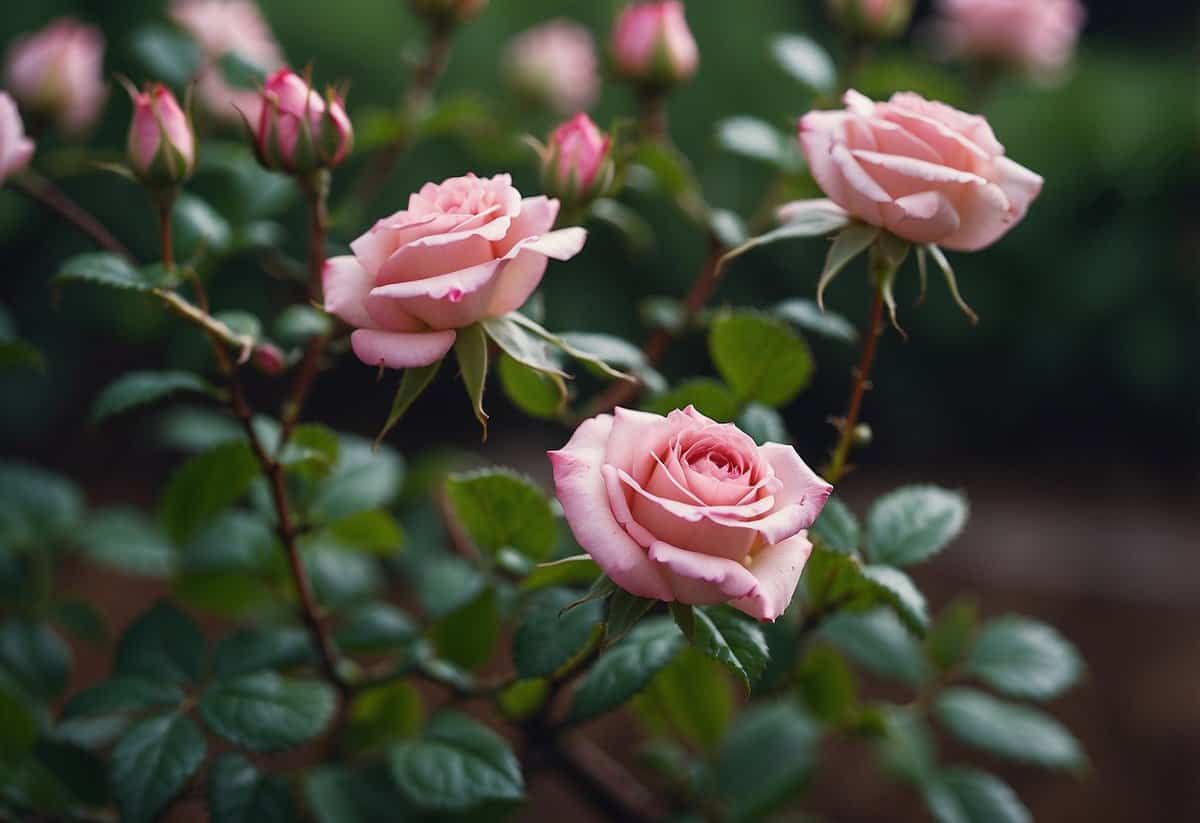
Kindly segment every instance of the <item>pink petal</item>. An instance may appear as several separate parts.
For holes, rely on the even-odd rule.
[[[511,247],[521,240],[551,233],[560,209],[560,201],[542,196],[523,198],[520,207],[520,212],[512,221],[511,227],[504,242],[500,244],[500,254],[508,253]]]
[[[833,490],[832,486],[809,467],[792,446],[775,443],[768,443],[760,447],[760,454],[771,465],[779,484],[776,499],[780,506],[799,504],[803,509],[806,522],[801,528],[807,529],[817,519]]]
[[[960,218],[952,203],[944,194],[936,191],[926,191],[898,198],[895,202],[884,207],[884,226],[895,235],[916,243],[940,243],[955,233],[960,228]]]
[[[626,473],[617,469],[620,480],[634,493],[630,506],[634,519],[659,540],[706,554],[738,560],[747,555],[758,534],[746,521],[771,511],[775,501],[769,497],[745,506],[695,506],[660,497],[645,490]]]
[[[337,316],[349,325],[359,328],[371,328],[375,325],[367,312],[365,300],[373,285],[370,275],[353,256],[340,256],[327,259],[322,274],[322,283],[324,298],[324,307],[326,311]]]
[[[654,464],[654,455],[663,448],[678,428],[660,415],[618,407],[614,409],[612,426],[613,436],[608,439],[605,449],[604,462],[628,473],[635,478],[648,478]]]
[[[761,621],[774,621],[785,612],[791,602],[813,547],[803,531],[790,539],[772,546],[765,547],[754,553],[751,564],[748,570],[758,584],[756,590],[747,596],[732,602],[732,606]]]
[[[495,257],[491,241],[478,233],[467,232],[427,236],[398,247],[378,271],[376,282],[380,285],[418,281],[478,266],[492,261]]]
[[[399,369],[429,365],[443,358],[454,344],[456,333],[452,331],[442,331],[419,333],[404,333],[359,329],[351,335],[352,348],[361,361],[369,366]]]
[[[757,593],[759,585],[757,580],[744,565],[734,560],[684,550],[660,541],[653,544],[649,551],[649,558],[659,564],[667,571],[676,600],[682,603],[701,605],[721,603],[740,598],[754,597]]]

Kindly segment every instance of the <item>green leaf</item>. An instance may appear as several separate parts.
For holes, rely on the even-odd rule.
[[[346,734],[349,746],[356,751],[368,751],[378,749],[399,741],[419,736],[424,720],[424,707],[421,693],[408,682],[398,681],[386,685],[366,690],[358,694],[351,706]]]
[[[724,665],[740,678],[748,692],[761,675],[767,664],[769,653],[765,638],[760,628],[749,620],[741,617],[728,607],[695,608],[695,637],[693,643],[701,651]]]
[[[399,608],[387,603],[377,602],[362,605],[350,613],[336,635],[337,646],[348,653],[386,653],[409,648],[419,635],[418,628],[407,614]]]
[[[567,399],[567,389],[561,377],[533,369],[515,359],[506,353],[502,353],[497,365],[502,387],[506,395],[518,409],[531,416],[543,419],[556,419],[564,409]]]
[[[27,699],[18,695],[16,691],[0,683],[0,763],[22,758],[30,752],[39,735],[38,722]],[[0,792],[0,799],[4,794]]]
[[[1076,740],[1067,729],[1051,716],[1031,707],[1005,702],[970,688],[953,688],[945,691],[937,700],[936,713],[941,722],[957,737],[964,742],[1002,757],[1049,768],[1079,770],[1086,766],[1086,759]]]
[[[454,347],[460,370],[460,375],[471,402],[474,413],[483,430],[483,436],[486,441],[488,416],[484,409],[483,402],[488,372],[487,337],[482,326],[477,324],[459,330]]]
[[[521,583],[521,589],[526,592],[558,585],[590,585],[602,576],[598,565],[587,555],[577,555],[559,560],[536,565]]]
[[[1046,700],[1056,697],[1077,683],[1083,668],[1079,655],[1071,644],[1051,626],[1025,617],[1010,615],[989,621],[980,632],[966,660],[965,671],[979,678],[993,688],[1010,696]]]
[[[861,532],[859,524],[853,513],[837,496],[828,499],[820,515],[811,528],[810,534],[818,540],[829,551],[847,555],[854,553],[859,547],[861,539]]]
[[[979,770],[966,768],[953,768],[943,771],[925,790],[926,801],[937,823],[1032,823],[1033,817],[1010,786],[995,776]]]
[[[923,636],[929,625],[929,618],[925,598],[912,581],[904,572],[889,566],[866,566],[861,569],[863,577],[876,587],[884,599],[890,604],[907,627],[917,634]]]
[[[317,823],[361,823],[365,821],[405,819],[412,813],[394,786],[385,764],[379,762],[364,769],[358,767],[354,770],[346,766],[325,766],[308,770],[304,775],[303,789],[305,801]]]
[[[45,371],[45,360],[40,350],[26,341],[9,339],[10,340],[0,340],[0,371],[6,371],[18,369]]]
[[[387,447],[373,448],[371,442],[354,436],[342,434],[339,438],[338,462],[333,471],[322,481],[310,507],[310,517],[318,523],[332,523],[363,511],[388,507],[399,496],[404,476],[404,462],[398,453]]]
[[[796,167],[796,156],[791,144],[792,140],[770,124],[754,117],[744,116],[736,116],[720,121],[717,125],[717,142],[728,151],[742,156],[772,164],[781,168],[789,169]]]
[[[218,758],[211,768],[208,784],[208,797],[211,823],[289,823],[297,819],[291,789],[286,781],[277,776],[263,773],[241,754],[227,753]]]
[[[128,714],[153,709],[170,709],[179,707],[185,698],[184,691],[175,684],[141,677],[125,676],[115,676],[87,689],[73,697],[64,709],[63,719]]]
[[[885,706],[882,716],[882,735],[877,744],[881,763],[886,771],[902,779],[920,786],[927,785],[932,781],[937,765],[937,760],[933,732],[926,721],[924,711],[915,707]]]
[[[926,649],[930,659],[940,670],[947,671],[959,666],[965,659],[973,644],[977,629],[977,606],[973,601],[963,599],[954,602],[945,608],[926,637]]]
[[[95,562],[130,573],[156,577],[169,576],[175,563],[174,550],[160,526],[138,510],[127,508],[113,508],[93,512],[88,518],[78,535],[79,544]]]
[[[31,465],[16,462],[0,461],[0,547],[17,548],[36,546],[40,549],[47,548],[70,531],[80,520],[84,508],[83,495],[76,485],[66,478]]]
[[[271,669],[292,668],[313,661],[314,655],[307,633],[299,627],[277,626],[241,629],[223,638],[217,643],[213,660],[213,672],[218,677],[227,678]]]
[[[826,200],[812,200],[793,203],[781,210],[781,218],[785,221],[780,227],[749,239],[727,252],[718,262],[718,271],[722,270],[732,261],[755,249],[788,240],[826,236],[846,228],[850,219],[841,208]]]
[[[755,401],[771,407],[786,406],[811,380],[814,368],[811,354],[805,342],[783,321],[752,311],[725,312],[717,318],[712,327],[709,338],[710,353],[719,372],[742,402]]]
[[[339,549],[329,550],[318,547],[314,550],[302,544],[305,565],[311,578],[314,592],[319,603],[330,608],[339,609],[361,601],[376,592],[383,583],[377,561],[369,556],[345,552]]]
[[[806,332],[849,344],[857,342],[859,335],[855,327],[844,317],[833,312],[822,310],[814,301],[805,299],[792,299],[779,304],[773,309],[774,313]]]
[[[72,665],[72,650],[49,623],[14,617],[6,620],[0,626],[0,669],[30,694],[46,698],[57,696],[65,689]]]
[[[404,545],[405,535],[399,524],[392,515],[381,509],[377,509],[355,513],[334,523],[328,529],[329,535],[339,543],[353,550],[379,555],[390,556],[399,552]]]
[[[746,406],[738,417],[736,422],[739,428],[752,437],[760,446],[769,442],[786,443],[790,440],[782,416],[776,410],[760,404],[753,403]]]
[[[968,508],[965,498],[960,494],[933,486],[911,486],[899,489],[881,498],[872,506],[867,519],[866,554],[872,562],[903,567],[921,562],[938,553],[961,533],[966,523]]]
[[[54,603],[51,609],[50,616],[54,623],[68,634],[81,641],[95,645],[105,644],[108,639],[108,628],[105,618],[96,607],[81,599],[66,599]]]
[[[505,469],[488,469],[474,472],[450,475],[446,480],[445,492],[455,516],[467,531],[477,547],[494,555],[504,548],[513,548],[534,561],[546,560],[553,550],[556,533],[553,513],[548,500],[540,488],[526,477]]]
[[[823,644],[812,647],[798,668],[795,677],[797,687],[807,706],[819,719],[836,726],[844,725],[853,717],[857,701],[857,684],[854,674],[840,654]]]
[[[489,338],[512,360],[540,374],[562,378],[568,375],[562,371],[555,349],[548,340],[534,333],[530,329],[515,321],[511,316],[484,319],[481,323]]]
[[[761,820],[799,789],[811,773],[815,765],[819,733],[816,724],[792,701],[752,706],[742,712],[723,742],[714,767],[714,790],[728,814],[724,819],[735,822]]]
[[[881,229],[859,223],[851,223],[839,232],[829,250],[817,288],[817,303],[820,308],[824,309],[824,293],[829,284],[855,259],[867,250],[876,241]]]
[[[175,29],[159,24],[149,24],[138,27],[130,37],[130,51],[147,70],[148,75],[164,82],[177,89],[181,89],[193,79],[201,65],[200,51],[195,41]]]
[[[833,60],[825,49],[807,36],[790,34],[776,36],[771,43],[772,55],[783,70],[793,78],[815,92],[830,93],[834,91],[837,81],[837,70]]]
[[[206,642],[199,628],[191,618],[166,601],[160,601],[131,624],[121,638],[116,652],[115,671],[119,675],[176,683],[198,682],[205,673]]]
[[[864,614],[840,613],[830,618],[821,629],[822,636],[861,666],[882,677],[900,680],[914,685],[922,681],[925,675],[925,667],[922,649],[893,612],[888,609],[877,609]]]
[[[739,401],[725,384],[717,380],[709,378],[696,378],[685,382],[664,394],[655,397],[644,405],[645,410],[664,415],[671,411],[692,405],[703,414],[719,422],[731,421],[738,413]]]
[[[432,618],[437,619],[453,612],[475,599],[482,590],[486,582],[480,572],[461,558],[449,555],[434,555],[419,562],[410,569],[415,578],[414,583],[424,611]]]
[[[182,258],[198,257],[202,251],[211,254],[222,254],[230,248],[232,240],[232,229],[230,223],[209,203],[195,195],[185,192],[176,199],[172,215],[172,223],[177,254]]]
[[[608,598],[607,610],[605,617],[605,643],[610,645],[617,642],[633,629],[644,616],[656,605],[658,601],[637,596],[617,587]]]
[[[748,231],[744,221],[736,212],[724,209],[712,209],[709,215],[709,226],[714,237],[723,245],[727,247],[735,247],[747,241]]]
[[[653,678],[649,686],[634,698],[633,706],[637,715],[653,735],[679,737],[705,750],[712,750],[722,739],[733,716],[734,700],[728,679],[722,666],[695,648],[685,648]]]
[[[295,747],[315,738],[323,732],[333,717],[337,698],[332,688],[324,682],[312,680],[286,679],[273,672],[260,672],[217,681],[208,687],[200,699],[199,710],[205,722],[213,731],[237,745],[256,752],[278,751]]]
[[[489,662],[499,637],[500,620],[495,589],[488,587],[483,590],[477,598],[457,611],[442,618],[432,626],[429,633],[441,658],[469,670],[477,669]]]
[[[91,418],[94,424],[138,406],[146,405],[179,392],[211,393],[211,387],[195,373],[178,371],[159,372],[132,372],[119,377],[104,390],[94,405]]]
[[[440,359],[431,364],[424,366],[405,369],[388,417],[376,438],[376,442],[380,443],[402,419],[412,406],[432,383],[441,367],[442,360]]]
[[[278,457],[280,463],[290,471],[316,478],[326,476],[337,464],[340,445],[337,434],[327,427],[317,424],[303,424],[296,427],[289,441]]]
[[[161,503],[162,517],[168,533],[177,544],[185,543],[203,526],[243,496],[261,469],[248,444],[240,441],[215,447],[189,460],[171,476]]]
[[[589,671],[574,696],[570,711],[570,721],[580,722],[617,708],[631,698],[647,685],[658,671],[665,667],[685,645],[685,639],[671,619],[663,616],[646,620],[632,630],[627,636],[599,658]]]
[[[526,719],[543,706],[549,691],[548,681],[542,678],[537,678],[528,680],[519,680],[501,691],[496,697],[496,702],[507,719],[520,721]]]
[[[180,792],[199,769],[206,755],[206,743],[203,735],[193,722],[182,714],[169,714],[142,720],[134,725],[120,738],[112,752],[111,776],[122,819],[126,823],[152,823]]]
[[[518,676],[524,679],[547,677],[556,673],[585,650],[595,638],[596,631],[603,618],[601,603],[592,601],[564,612],[567,606],[578,599],[578,593],[565,589],[547,589],[534,594],[515,632],[513,640],[513,661]]]
[[[489,802],[522,800],[525,789],[520,764],[506,742],[492,731],[466,715],[448,710],[439,713],[432,718],[421,740],[402,742],[392,747],[389,754],[390,771],[403,796],[419,809],[442,812],[465,811]]]
[[[170,286],[172,276],[159,267],[150,267],[139,269],[118,255],[105,252],[95,252],[76,256],[66,261],[55,276],[55,282],[85,282],[122,289],[147,292],[157,288]]]
[[[597,335],[574,333],[559,335],[552,333],[521,313],[515,311],[505,317],[526,332],[540,338],[569,356],[583,363],[599,375],[614,379],[630,379],[628,375],[612,367],[604,358],[610,355],[618,360],[644,364],[640,352],[619,339],[606,335]],[[653,376],[647,366],[643,368],[643,381],[648,377],[653,381]]]
[[[334,327],[330,315],[308,305],[296,304],[285,308],[273,323],[274,335],[279,342],[286,346],[303,346],[314,338],[330,333]]]

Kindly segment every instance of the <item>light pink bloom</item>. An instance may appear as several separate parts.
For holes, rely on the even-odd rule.
[[[86,130],[97,120],[107,95],[107,87],[103,80],[104,39],[99,29],[70,18],[58,18],[41,30],[16,39],[6,55],[5,84],[19,104],[29,112],[52,118],[65,133],[76,135]]]
[[[835,20],[850,32],[876,38],[888,38],[899,34],[906,28],[912,16],[913,0],[828,0],[828,5]]]
[[[653,86],[670,86],[689,79],[699,66],[699,50],[686,20],[683,3],[679,0],[657,0],[653,2],[639,3],[625,8],[617,20],[613,34],[612,53],[618,73],[635,83]]]
[[[934,243],[953,250],[976,251],[995,242],[1022,219],[1044,183],[1040,176],[1009,159],[985,119],[911,93],[896,93],[887,103],[876,103],[852,90],[845,95],[846,110],[811,112],[801,119],[799,139],[812,173],[825,195],[852,216],[915,243]]]
[[[556,19],[531,29],[517,36],[506,48],[503,62],[507,78],[519,94],[540,104],[547,105],[563,115],[588,109],[598,96],[600,85],[594,39],[586,27],[567,19]]]
[[[325,100],[312,89],[304,79],[286,67],[272,74],[267,80],[262,91],[263,100],[255,136],[259,158],[269,167],[295,173],[304,173],[320,168],[332,168],[340,164],[350,152],[353,140],[352,127],[341,99],[331,91]]]
[[[261,97],[256,89],[233,87],[224,77],[219,61],[230,53],[267,74],[283,66],[286,61],[281,50],[255,2],[251,0],[173,0],[169,12],[171,19],[187,31],[200,47],[204,63],[197,77],[197,100],[213,115],[229,121],[239,121],[242,112],[251,123],[257,123],[260,115]]]
[[[131,168],[139,178],[155,184],[176,184],[189,177],[196,165],[195,140],[191,125],[171,91],[161,84],[155,84],[143,92],[129,88],[134,107],[128,139],[127,150]]]
[[[540,283],[550,258],[567,261],[581,251],[587,235],[582,227],[552,231],[560,202],[541,196],[522,199],[507,173],[484,179],[472,175],[427,184],[409,199],[408,208],[382,220],[351,244],[353,255],[329,259],[323,277],[325,309],[355,328],[351,346],[366,365],[399,368],[427,365],[443,357],[455,342],[456,330],[486,318],[504,315],[520,307]]]
[[[590,200],[606,187],[612,172],[610,158],[612,138],[601,130],[587,114],[581,113],[559,126],[550,136],[543,162],[543,181],[548,191],[571,201]]]
[[[969,59],[997,61],[1012,64],[1040,74],[1052,75],[1065,67],[1071,58],[1080,32],[1086,20],[1086,11],[1080,0],[939,0],[937,7],[939,14],[934,29],[945,51],[951,55]]]
[[[573,535],[617,586],[642,597],[693,604],[729,603],[759,620],[774,621],[788,608],[812,548],[806,532],[821,511],[833,488],[812,471],[791,446],[769,443],[761,447],[732,424],[717,424],[691,407],[662,416],[620,408],[582,423],[564,448],[550,453],[558,497]]]
[[[33,142],[25,135],[24,128],[18,109],[12,99],[7,93],[0,91],[0,185],[11,175],[25,169],[31,160],[35,147]]]

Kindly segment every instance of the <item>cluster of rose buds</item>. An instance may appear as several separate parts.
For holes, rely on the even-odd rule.
[[[883,40],[898,36],[907,28],[911,20],[914,4],[913,0],[828,0],[827,4],[832,18],[842,30],[854,37],[870,40]]]
[[[158,189],[172,188],[187,180],[195,169],[196,159],[195,135],[189,117],[183,110],[170,90],[157,82],[140,91],[130,85],[128,88],[134,107],[127,145],[128,158],[131,170],[147,186]]]
[[[259,160],[265,167],[295,175],[302,175],[339,166],[349,154],[353,141],[352,127],[341,96],[330,88],[323,97],[313,90],[309,81],[286,67],[269,76],[263,88],[261,112],[257,124],[251,127]]]

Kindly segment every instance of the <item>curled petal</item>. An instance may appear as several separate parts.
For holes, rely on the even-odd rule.
[[[660,541],[654,543],[649,550],[650,559],[659,564],[667,571],[676,600],[683,603],[699,605],[721,603],[742,598],[754,598],[758,596],[758,581],[745,566],[734,560],[684,550]]]
[[[370,366],[402,369],[429,365],[443,358],[454,344],[457,334],[453,331],[437,331],[418,333],[406,333],[359,329],[351,335],[352,348],[361,361]]]
[[[898,198],[894,203],[888,204],[883,208],[885,227],[896,235],[917,243],[938,243],[953,235],[959,230],[961,224],[958,211],[946,196],[936,191],[926,191]]]
[[[730,603],[736,608],[761,621],[773,622],[786,611],[791,602],[812,548],[805,532],[801,532],[793,537],[780,543],[760,549],[753,556],[748,572],[755,578],[757,585],[753,592]]]
[[[373,285],[370,275],[353,256],[340,256],[327,259],[322,274],[322,282],[325,310],[337,316],[349,325],[359,328],[369,328],[374,326],[366,308],[366,299]]]

